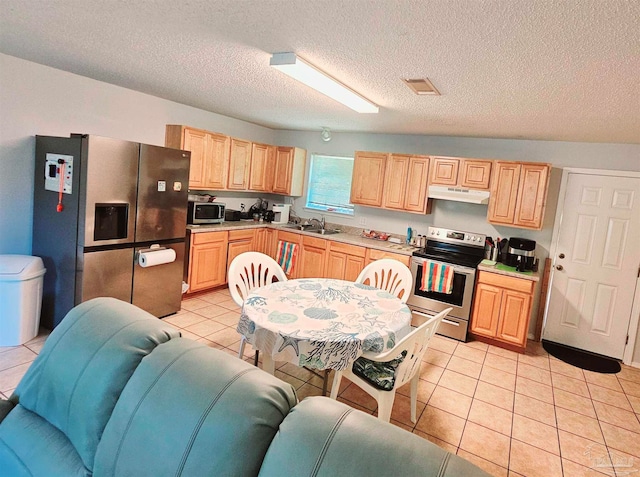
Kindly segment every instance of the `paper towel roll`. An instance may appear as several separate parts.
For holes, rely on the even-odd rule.
[[[139,252],[138,258],[138,262],[140,266],[144,268],[168,263],[174,262],[176,258],[176,254],[173,249],[167,248],[169,249],[153,250],[148,250],[143,252]]]

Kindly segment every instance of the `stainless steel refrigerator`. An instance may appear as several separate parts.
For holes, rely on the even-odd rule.
[[[95,297],[110,296],[132,303],[160,318],[180,310],[186,228],[186,218],[190,152],[91,135],[72,134],[69,138],[36,136],[36,156],[34,190],[33,235],[32,254],[43,259],[46,269],[41,320],[43,326],[54,329],[73,306]]]

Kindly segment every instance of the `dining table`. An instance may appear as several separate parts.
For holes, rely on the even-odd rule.
[[[399,298],[383,290],[371,286],[338,279],[318,278],[302,278],[276,282],[253,290],[245,297],[237,330],[256,349],[262,353],[264,370],[274,375],[276,361],[289,362],[301,367],[320,370],[344,370],[365,353],[379,353],[394,347],[398,340],[411,331],[411,310]]]

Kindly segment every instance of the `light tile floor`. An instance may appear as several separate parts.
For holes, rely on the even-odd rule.
[[[538,343],[531,343],[525,356],[478,342],[462,343],[435,335],[422,365],[418,404],[418,421],[414,425],[410,420],[409,388],[405,386],[398,391],[392,415],[393,423],[475,463],[494,476],[569,477],[608,475],[615,476],[640,475],[640,369],[625,366],[617,375],[598,374],[573,367],[549,356]],[[181,329],[183,335],[236,356],[240,337],[235,329],[240,311],[224,288],[184,300],[181,312],[164,320]],[[45,333],[22,346],[0,348],[0,398],[8,397],[40,350],[46,338]],[[276,375],[295,386],[299,398],[321,394],[322,379],[307,370],[285,363],[278,363]],[[370,414],[376,414],[376,402],[345,378],[341,386],[339,400]],[[253,363],[253,349],[247,344],[244,359]]]

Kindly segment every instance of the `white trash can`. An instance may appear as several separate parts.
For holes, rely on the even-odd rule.
[[[43,277],[46,271],[41,258],[27,255],[0,255],[0,346],[15,346],[20,345],[34,338],[38,334],[43,290]]]

